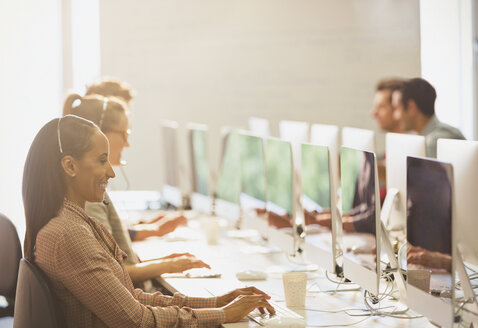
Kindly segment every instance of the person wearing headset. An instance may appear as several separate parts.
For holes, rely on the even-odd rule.
[[[108,158],[109,154],[109,140],[94,123],[73,115],[68,115],[62,118],[52,120],[42,127],[35,137],[28,153],[24,168],[22,192],[25,210],[26,230],[24,245],[25,258],[39,266],[51,281],[52,289],[58,300],[68,327],[214,327],[226,322],[238,321],[256,308],[274,313],[273,309],[267,301],[270,297],[254,287],[238,289],[218,297],[205,298],[191,297],[176,293],[172,296],[165,296],[158,292],[151,294],[134,288],[123,261],[127,257],[104,226],[88,215],[85,209],[86,202],[102,202],[109,179],[115,176]]]
[[[135,241],[142,240],[148,237],[158,235],[157,230],[160,230],[160,226],[164,223],[163,230],[174,230],[176,226],[186,224],[186,218],[173,212],[169,214],[162,214],[151,220],[144,220],[144,219],[137,223],[129,226],[128,231],[132,240]],[[103,97],[114,97],[119,99],[124,102],[129,109],[134,96],[134,92],[128,84],[112,77],[102,77],[86,88],[85,96],[99,95]],[[125,143],[121,143],[121,140],[118,140],[117,147],[114,147],[116,151],[112,155],[111,163],[115,166],[120,166],[125,161],[122,161],[121,156],[123,147],[129,147],[128,138],[130,130],[126,129],[121,131],[121,132],[125,133]]]
[[[188,253],[178,254],[172,254],[165,257],[141,263],[132,249],[130,234],[126,234],[118,214],[109,196],[105,193],[104,202],[86,202],[85,209],[89,216],[93,217],[103,224],[124,252],[128,255],[125,264],[132,281],[137,285],[166,273],[178,273],[194,268],[211,268],[207,264]],[[73,114],[89,120],[98,125],[108,139],[110,146],[109,159],[112,165],[120,165],[121,153],[124,148],[129,146],[128,139],[128,113],[126,104],[117,98],[107,98],[96,95],[82,97],[77,94],[70,94],[65,101],[62,115]],[[136,227],[134,240],[140,240],[150,236],[161,236],[175,230],[177,226],[186,222],[184,217],[174,217],[160,220],[153,228],[143,229]],[[74,105],[78,100],[80,104]]]

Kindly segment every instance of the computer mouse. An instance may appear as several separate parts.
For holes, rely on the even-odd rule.
[[[276,316],[266,321],[265,327],[269,327],[294,328],[302,328],[306,327],[306,320],[304,319],[299,318],[283,317]]]
[[[251,280],[266,280],[267,278],[267,273],[261,271],[249,270],[244,270],[246,271],[241,271],[236,273],[237,280],[238,279],[242,281]]]

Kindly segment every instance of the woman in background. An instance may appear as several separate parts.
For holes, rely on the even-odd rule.
[[[126,234],[116,210],[106,192],[104,202],[86,202],[86,210],[89,216],[93,217],[103,224],[113,236],[120,247],[128,256],[125,263],[131,278],[135,284],[139,284],[147,280],[155,278],[164,273],[176,273],[195,268],[210,267],[190,254],[173,254],[167,257],[140,263],[132,249],[130,236],[133,236],[133,240],[140,240],[150,236],[160,236],[175,230],[177,226],[186,223],[186,219],[182,217],[163,218],[153,228],[136,228],[133,234]],[[128,140],[129,126],[127,107],[125,103],[116,98],[105,98],[101,96],[94,95],[82,97],[76,94],[70,94],[64,102],[63,115],[73,114],[91,121],[98,125],[108,139],[110,146],[109,159],[112,165],[120,165],[122,149],[129,146]],[[78,105],[73,105],[75,101],[79,101]]]
[[[120,99],[126,103],[129,107],[131,101],[134,97],[134,93],[128,84],[117,79],[113,78],[106,77],[102,77],[91,85],[87,87],[85,95],[100,95],[104,97],[115,97]]]
[[[219,297],[209,298],[193,298],[177,293],[173,296],[165,296],[159,293],[149,294],[134,288],[123,261],[127,257],[103,225],[88,215],[85,210],[85,202],[102,202],[109,179],[115,176],[108,158],[109,154],[108,140],[95,124],[90,121],[71,115],[48,122],[38,133],[30,148],[25,164],[22,189],[26,221],[26,231],[24,248],[25,258],[37,264],[51,280],[54,293],[59,299],[67,327],[213,327],[223,323],[237,321],[256,308],[274,310],[267,301],[268,296],[254,288],[239,289]]]
[[[87,88],[85,96],[90,96],[97,95],[108,98],[114,97],[120,100],[126,104],[128,109],[130,108],[130,103],[134,97],[134,93],[128,84],[117,79],[108,77],[102,77]],[[169,223],[163,229],[168,227],[173,230],[175,229],[175,224],[186,224],[186,218],[181,215],[176,215],[172,213],[168,215],[161,214],[152,220],[141,220],[140,223],[130,226],[128,230],[130,234],[130,238],[134,241],[142,240],[147,237],[157,235],[158,225],[163,224],[162,219]],[[123,147],[130,147],[128,142],[125,146],[120,143],[117,143],[117,147],[114,147],[114,151],[110,160],[113,166],[120,166],[123,162],[121,158]],[[123,132],[128,140],[129,132],[129,125]]]

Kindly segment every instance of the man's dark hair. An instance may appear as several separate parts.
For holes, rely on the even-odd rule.
[[[401,89],[402,97],[402,102],[405,109],[407,109],[408,104],[410,100],[414,101],[418,108],[424,115],[429,117],[434,115],[435,111],[434,106],[436,98],[436,92],[433,86],[427,81],[421,78],[414,78],[409,80],[404,83]]]
[[[391,102],[392,95],[393,91],[399,90],[402,88],[403,84],[405,81],[404,79],[396,78],[392,78],[388,79],[384,79],[379,81],[376,86],[376,92],[383,91],[390,91],[390,95],[389,102]]]

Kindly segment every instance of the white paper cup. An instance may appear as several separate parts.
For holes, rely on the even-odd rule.
[[[286,305],[288,307],[304,307],[305,305],[306,296],[307,274],[303,272],[289,272],[282,275]]]
[[[220,229],[219,221],[217,219],[211,218],[207,218],[202,221],[202,223],[207,242],[210,245],[214,245],[218,244],[218,240]]]
[[[409,284],[422,290],[428,293],[430,290],[430,282],[431,272],[430,270],[422,269],[417,269],[415,270],[407,270],[407,279]]]

